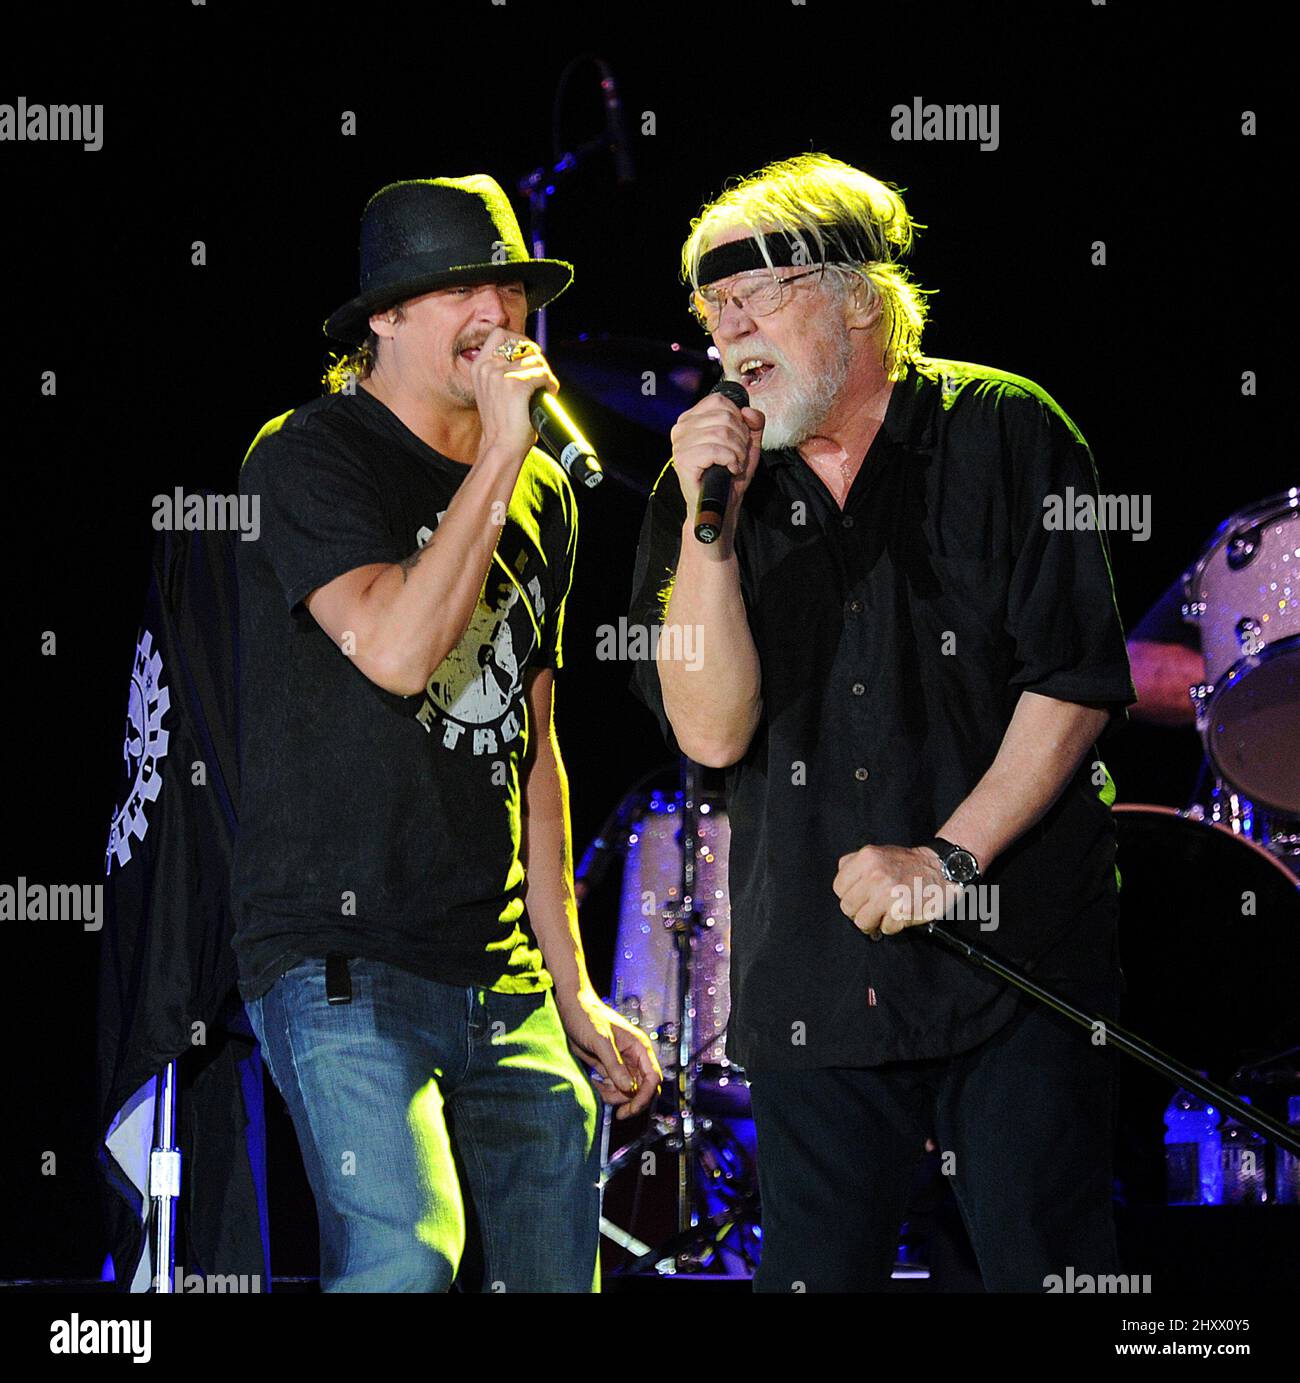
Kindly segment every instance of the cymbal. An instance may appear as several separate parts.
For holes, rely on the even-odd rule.
[[[626,419],[650,431],[666,436],[682,414],[701,399],[721,375],[719,364],[704,351],[654,339],[585,332],[548,346],[547,356],[563,383]]]

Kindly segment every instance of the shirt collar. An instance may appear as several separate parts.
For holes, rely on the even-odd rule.
[[[915,365],[909,362],[905,366],[905,374],[893,385],[880,430],[891,444],[913,451],[929,451],[935,444],[935,420],[945,378],[936,381],[917,371]],[[796,447],[762,452],[764,465],[775,467],[803,463]]]

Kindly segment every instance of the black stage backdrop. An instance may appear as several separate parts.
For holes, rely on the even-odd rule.
[[[1121,611],[1132,624],[1229,512],[1297,481],[1291,440],[1280,431],[1283,382],[1263,342],[1287,274],[1276,250],[1276,118],[1257,61],[1277,41],[1253,6],[1203,16],[1181,4],[1017,4],[589,4],[446,0],[433,6],[156,5],[96,12],[50,8],[5,35],[0,102],[102,104],[102,146],[2,142],[8,357],[0,379],[7,422],[3,545],[10,748],[0,882],[100,884],[121,761],[128,677],[150,568],[154,495],[235,488],[239,463],[261,423],[319,393],[326,314],[355,291],[358,215],[371,192],[393,179],[488,171],[507,187],[552,156],[556,79],[573,58],[597,53],[619,80],[636,179],[620,186],[610,157],[594,157],[550,200],[546,249],[577,264],[576,283],[550,313],[551,354],[588,359],[601,332],[656,344],[620,348],[634,368],[661,370],[671,342],[693,351],[707,344],[687,316],[676,263],[690,219],[726,179],[792,153],[821,149],[901,186],[924,230],[910,264],[934,297],[927,350],[1028,375],[1058,399],[1092,444],[1104,491],[1151,497],[1150,538],[1111,537]],[[7,1193],[0,1277],[98,1277],[108,1244],[96,1201],[95,992],[103,935],[72,922],[8,921],[2,930]],[[632,782],[667,758],[648,715],[626,694],[627,665],[597,659],[597,628],[623,615],[644,491],[667,456],[665,438],[575,394],[575,409],[621,479],[581,497],[581,546],[557,705],[579,849]],[[1183,804],[1199,755],[1192,734],[1131,728],[1105,746],[1123,799]],[[894,139],[892,107],[914,101],[997,105],[998,146]],[[558,114],[562,149],[599,135],[603,123],[594,65],[574,66]],[[594,972],[609,975],[613,918],[607,908],[585,923]],[[1257,374],[1258,396],[1243,395],[1243,373]]]

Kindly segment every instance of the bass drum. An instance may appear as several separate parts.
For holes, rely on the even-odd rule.
[[[1114,805],[1120,877],[1120,953],[1125,982],[1119,1022],[1152,1045],[1285,1119],[1285,1087],[1261,1088],[1234,1077],[1241,1067],[1273,1057],[1300,1042],[1300,879],[1267,850],[1224,826],[1194,820],[1169,807],[1120,803]],[[1175,1092],[1168,1079],[1120,1054],[1120,1111],[1115,1170],[1128,1204],[1164,1203],[1163,1112]]]

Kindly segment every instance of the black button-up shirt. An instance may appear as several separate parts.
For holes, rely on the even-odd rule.
[[[1095,465],[1083,437],[1052,399],[1030,380],[968,363],[932,360],[894,384],[883,421],[841,511],[829,490],[795,450],[764,452],[739,517],[736,545],[743,596],[760,662],[764,714],[744,759],[727,771],[732,959],[727,1056],[751,1070],[870,1065],[954,1054],[987,1039],[1014,1015],[1014,991],[916,928],[873,942],[842,913],[832,886],[840,856],[868,844],[915,846],[932,837],[992,764],[1022,691],[1120,709],[1135,700],[1104,534],[1078,524],[1076,496],[1098,493]],[[1111,780],[1091,751],[1046,816],[991,864],[984,883],[996,886],[997,928],[982,928],[980,919],[954,923],[980,945],[1083,998],[1092,980],[1116,974],[1117,887]],[[670,464],[653,490],[637,552],[630,620],[647,626],[662,620],[680,549],[685,503]],[[635,664],[632,689],[650,706],[674,749],[653,659]]]

